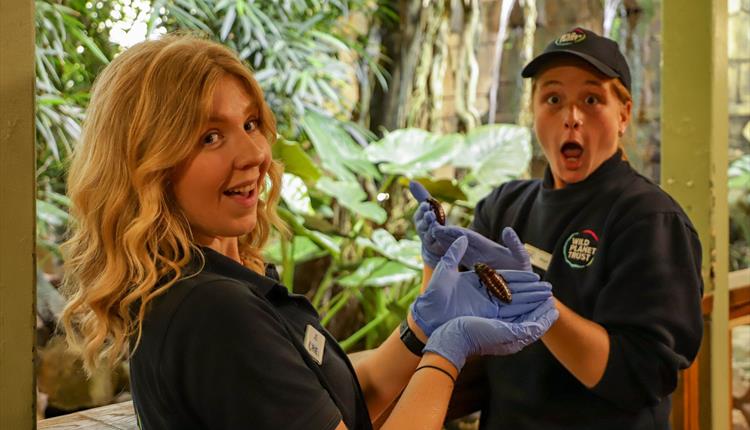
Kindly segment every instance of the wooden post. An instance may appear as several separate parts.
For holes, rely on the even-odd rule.
[[[35,219],[34,110],[34,0],[0,0],[0,92],[2,99],[0,106],[0,429],[35,429],[34,331],[35,327],[34,293],[35,289]]]
[[[728,266],[727,147],[728,143],[727,46],[727,0],[684,0],[662,2],[662,113],[661,186],[683,206],[697,229],[703,246],[703,275],[706,291],[713,294],[712,310],[706,317],[703,346],[699,355],[698,376],[698,418],[701,429],[730,429],[729,369],[728,292],[727,274]],[[680,417],[675,417],[675,429],[689,427],[681,425]],[[688,420],[695,411],[681,411]],[[684,381],[683,389],[689,389],[690,381]]]

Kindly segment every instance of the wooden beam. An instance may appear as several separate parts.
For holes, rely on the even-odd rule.
[[[729,368],[729,299],[727,279],[728,263],[727,154],[728,139],[727,50],[727,0],[684,0],[662,2],[662,113],[661,184],[685,209],[698,231],[703,247],[703,277],[707,293],[712,293],[712,308],[704,327],[704,341],[699,356],[698,374],[699,394],[699,423],[701,429],[726,429],[730,427]]]
[[[35,325],[34,296],[35,286],[35,226],[34,103],[34,0],[0,0],[0,91],[2,102],[0,106],[0,429],[35,429],[34,329]]]

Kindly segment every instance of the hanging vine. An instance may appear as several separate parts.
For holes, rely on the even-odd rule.
[[[527,64],[533,58],[534,40],[534,35],[536,31],[537,11],[536,5],[534,0],[520,0],[523,6],[524,16],[524,23],[523,38],[521,52],[521,64]],[[531,95],[532,85],[529,79],[523,79],[522,95],[520,101],[519,113],[517,121],[519,125],[526,126],[531,126],[532,122],[531,105]]]
[[[425,26],[420,29],[424,34],[422,41],[421,52],[415,73],[411,103],[406,119],[406,127],[412,127],[425,128],[433,124],[431,112],[436,109],[435,102],[436,98],[442,99],[442,79],[438,76],[433,75],[434,65],[440,61],[444,61],[444,58],[436,58],[441,54],[440,45],[445,46],[446,41],[439,38],[448,36],[439,30],[448,24],[443,1],[438,1],[433,4],[423,5],[422,18],[421,23]],[[439,95],[434,94],[433,90],[437,90]],[[438,100],[438,104],[443,103]]]
[[[511,12],[516,0],[501,0],[501,11],[499,15],[498,28],[496,35],[493,62],[491,72],[491,84],[489,94],[489,104],[488,123],[492,125],[495,121],[497,106],[497,96],[501,74],[501,69],[503,53],[503,47],[507,34],[507,30]]]
[[[453,13],[461,13],[465,18],[458,55],[458,61],[455,65],[454,71],[455,75],[455,105],[456,113],[464,130],[471,130],[479,124],[479,114],[475,106],[479,71],[476,55],[475,43],[480,31],[479,21],[480,13],[478,0],[465,0],[463,4],[456,1],[453,5]],[[463,9],[457,11],[457,7]]]
[[[442,116],[443,110],[444,84],[446,75],[448,68],[448,54],[449,20],[445,7],[443,5],[441,16],[440,24],[438,28],[438,34],[435,44],[435,52],[434,59],[431,66],[430,85],[431,99],[430,120],[430,129],[437,132],[443,132],[443,121]]]

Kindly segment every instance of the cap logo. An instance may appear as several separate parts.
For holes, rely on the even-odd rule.
[[[569,32],[564,34],[555,40],[555,45],[560,46],[567,46],[573,44],[579,43],[586,39],[586,35],[582,30],[577,28]]]

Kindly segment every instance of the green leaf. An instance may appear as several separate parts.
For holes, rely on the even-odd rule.
[[[408,128],[394,131],[386,134],[381,140],[372,143],[365,149],[368,159],[373,163],[393,161],[396,157],[400,158],[413,159],[427,150],[436,139],[435,135],[425,130],[413,128]]]
[[[237,14],[237,10],[235,5],[230,5],[227,9],[226,13],[224,17],[220,31],[220,39],[225,42],[227,38],[233,27]]]
[[[442,202],[452,203],[461,200],[466,200],[467,197],[460,187],[459,182],[454,179],[433,179],[429,177],[414,178],[426,188],[432,197]],[[408,180],[404,179],[402,183],[403,186],[408,187]]]
[[[294,246],[293,261],[294,259],[295,264],[304,262],[327,255],[326,251],[317,246],[314,242],[307,237],[303,236],[295,236],[293,240]],[[269,261],[275,264],[282,264],[281,244],[280,239],[274,242],[264,250],[264,257]]]
[[[37,218],[47,224],[54,226],[62,226],[66,224],[68,220],[68,213],[54,205],[43,200],[37,199],[36,202],[36,210]]]
[[[422,269],[421,254],[421,242],[418,240],[402,239],[398,241],[385,229],[376,229],[372,234],[371,238],[358,237],[355,242],[361,246],[372,249],[392,260],[396,260],[410,268],[418,270]]]
[[[462,182],[460,188],[465,193],[466,197],[467,206],[474,207],[480,200],[488,195],[495,187],[482,183],[471,186],[467,183]]]
[[[400,174],[409,177],[424,176],[433,170],[449,163],[460,149],[464,137],[458,134],[451,134],[443,136],[437,136],[429,132],[419,129],[409,128],[394,131],[386,135],[383,139],[368,146],[365,151],[370,162],[387,162],[379,166],[382,172],[392,174]]]
[[[469,132],[465,137],[464,147],[457,155],[452,164],[457,167],[473,168],[479,164],[483,158],[494,152],[497,148],[505,146],[514,146],[524,142],[530,141],[530,133],[528,128],[512,124],[492,124],[478,127]]]
[[[528,128],[509,124],[494,124],[476,128],[467,134],[464,147],[459,153],[453,164],[458,167],[471,167],[471,173],[478,182],[491,186],[496,186],[510,179],[521,175],[527,168],[531,158],[531,136]]]
[[[374,202],[364,201],[368,197],[366,193],[357,182],[335,181],[326,177],[322,177],[316,184],[317,189],[337,200],[339,204],[362,216],[375,222],[381,224],[385,222],[387,218],[387,214],[384,209]]]
[[[315,30],[313,30],[309,33],[314,37],[338,50],[344,51],[348,51],[349,47],[344,43],[340,40],[334,36],[324,32]]]
[[[310,196],[309,196],[307,187],[302,179],[292,174],[284,173],[282,178],[281,197],[291,211],[298,214],[305,215],[313,215],[314,213],[312,208]]]
[[[750,190],[750,155],[744,155],[730,164],[728,171],[728,189]]]
[[[290,227],[295,235],[307,237],[328,253],[336,260],[340,260],[340,244],[343,239],[339,237],[332,237],[318,231],[308,229],[303,224],[302,217],[294,214],[288,210],[282,207],[278,207],[277,210],[279,215]]]
[[[387,263],[374,271],[367,280],[364,285],[368,287],[386,287],[405,282],[412,282],[420,277],[420,271],[416,270],[396,261],[388,261]]]
[[[324,168],[332,173],[338,178],[345,181],[356,181],[356,176],[352,172],[368,179],[380,179],[381,175],[374,165],[368,161],[361,146],[359,146],[339,123],[334,119],[326,117],[313,111],[307,111],[302,121],[302,126],[313,145],[321,161]]]
[[[356,288],[364,285],[367,279],[374,271],[388,262],[389,260],[383,257],[371,257],[362,261],[354,272],[337,280],[337,283],[345,287]]]
[[[82,31],[74,27],[68,28],[78,40],[82,43],[104,64],[109,64],[109,60],[100,49],[95,42]]]
[[[404,282],[409,282],[413,281],[419,277],[419,272],[396,261],[392,261],[382,257],[374,257],[363,260],[355,272],[338,280],[337,283],[345,287],[351,288],[366,287],[383,287],[392,286]]]
[[[310,157],[305,152],[297,142],[290,141],[280,138],[272,147],[274,159],[278,160],[284,164],[285,172],[293,174],[303,179],[309,185],[314,183],[321,177],[321,172]]]

